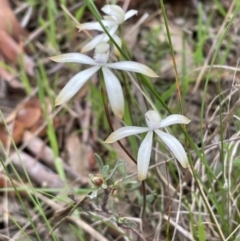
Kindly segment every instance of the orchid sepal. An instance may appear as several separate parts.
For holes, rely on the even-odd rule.
[[[175,124],[188,124],[192,121],[186,117],[182,115],[177,114],[173,114],[171,115],[170,115],[164,119],[160,121],[159,129],[160,128],[161,128],[169,126]]]
[[[66,53],[68,54],[63,54],[55,56],[53,56],[48,59],[52,59],[50,60],[61,63],[69,62],[70,63],[78,63],[91,65],[95,65],[95,60],[88,56],[80,53]]]
[[[187,168],[189,167],[189,163],[188,160],[187,155],[181,143],[173,136],[160,130],[154,130],[154,131],[168,148],[179,162],[183,168]]]
[[[122,88],[120,83],[118,79],[115,74],[113,74],[111,70],[105,67],[102,67],[103,75],[105,82],[105,84],[109,101],[111,108],[113,112],[118,118],[122,119],[122,118],[124,114],[124,98]]]
[[[149,77],[150,77],[154,78],[159,77],[152,69],[147,66],[143,64],[138,63],[133,61],[120,61],[122,62],[112,63],[107,63],[106,66],[110,68],[114,68],[115,69],[128,71],[133,72],[140,73]]]
[[[94,66],[94,67],[84,70],[73,76],[65,86],[60,92],[55,101],[55,106],[60,105],[67,101],[77,93],[79,89],[83,86],[90,77],[99,70],[100,67],[98,66]]]
[[[138,14],[138,11],[136,10],[130,10],[125,13],[124,21],[125,21],[133,16]]]
[[[149,129],[146,127],[145,127],[127,126],[126,127],[122,127],[111,133],[109,137],[103,142],[106,143],[112,143],[117,141],[123,138],[128,136],[140,134],[148,131]]]
[[[139,148],[138,152],[137,161],[138,179],[141,181],[145,180],[147,178],[147,174],[150,160],[151,154],[152,145],[153,137],[153,131],[148,131],[147,135],[146,136],[142,142]]]

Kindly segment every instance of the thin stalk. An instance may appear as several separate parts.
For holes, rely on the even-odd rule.
[[[164,20],[167,33],[167,36],[170,48],[172,59],[174,70],[175,77],[176,83],[177,93],[178,95],[179,105],[181,113],[182,114],[183,114],[182,101],[180,87],[178,75],[177,69],[176,62],[174,54],[173,45],[172,46],[171,36],[168,25],[168,22],[166,14],[165,7],[163,3],[163,0],[160,0],[160,3]]]
[[[106,96],[107,96],[106,91],[104,84],[102,84],[101,87],[101,91],[104,107],[105,112],[109,126],[112,132],[114,131],[114,129],[112,125],[108,108],[108,102]],[[145,214],[146,204],[146,192],[145,181],[142,181],[141,185],[143,198],[143,205],[141,214],[141,218],[142,220]],[[124,146],[120,141],[117,141],[120,146],[124,151],[137,166],[137,161],[135,159]],[[100,72],[100,77],[102,81],[101,75],[103,75]],[[100,82],[103,83],[103,81]]]
[[[210,216],[214,223],[217,229],[217,231],[221,240],[224,241],[225,239],[224,235],[217,219],[213,211],[211,206],[210,205],[203,189],[202,188],[197,176],[195,172],[192,172],[192,174],[193,176],[197,186],[198,186],[198,190],[200,191],[202,199],[203,199],[204,203],[205,204]]]
[[[110,116],[108,108],[108,104],[106,98],[106,91],[103,85],[101,87],[101,91],[104,107],[105,112],[109,126],[112,132],[114,131],[114,129],[112,125]],[[117,141],[117,142],[124,151],[130,158],[136,165],[137,163],[137,161],[135,159],[128,151],[120,141]]]
[[[141,215],[141,219],[143,220],[145,214],[146,206],[146,192],[145,181],[143,180],[141,184],[143,199],[143,205]]]

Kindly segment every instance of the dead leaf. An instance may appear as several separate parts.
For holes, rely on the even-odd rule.
[[[41,159],[48,167],[54,167],[54,155],[52,149],[48,146],[46,144],[43,140],[35,136],[30,132],[29,131],[25,131],[23,137],[23,141],[26,145],[27,149],[34,155]]]
[[[15,143],[17,144],[21,142],[22,140],[23,133],[28,130],[34,133],[41,126],[45,123],[45,118],[40,101],[37,97],[31,97],[25,104],[19,108],[17,106],[17,111],[16,109],[6,118],[9,129]],[[10,142],[10,137],[7,131],[6,130],[4,123],[0,121],[0,140],[2,141],[3,145],[5,145]],[[38,134],[38,136],[42,136],[41,137],[46,135],[46,128],[43,128]],[[47,99],[46,102],[47,108],[49,111],[50,114],[51,112],[51,108],[50,104]],[[56,117],[53,120],[53,124],[55,127],[58,125],[58,121]]]
[[[86,145],[80,142],[80,141],[77,135],[75,134],[71,134],[73,135],[69,135],[66,140],[66,146],[68,153],[69,158],[68,159],[69,164],[73,170],[77,170],[75,171],[80,174],[83,177],[88,177],[89,172],[88,171],[88,149]]]
[[[34,136],[31,132],[27,131],[25,131],[23,135],[23,141],[26,146],[26,149],[33,155],[37,157],[37,159],[41,159],[41,161],[49,167],[55,169],[55,165],[54,160],[55,160],[54,155],[52,150],[41,138]],[[81,184],[86,185],[88,179],[83,178],[80,174],[75,171],[77,170],[70,167],[72,166],[70,166],[64,162],[62,164],[68,176],[69,177],[70,177]]]
[[[36,108],[26,107],[22,109],[18,112],[16,119],[19,122],[23,124],[25,128],[30,128],[34,126],[32,125],[35,125],[41,116],[41,110]]]
[[[7,60],[14,64],[18,62],[19,60],[22,61],[25,67],[27,73],[32,76],[34,75],[34,68],[35,64],[33,60],[27,55],[24,52],[22,40],[22,38],[27,36],[27,31],[22,28],[12,10],[10,7],[9,2],[6,0],[1,0],[0,17],[0,52],[4,57]],[[1,68],[0,74],[5,72],[2,71],[3,68],[7,73],[8,71],[2,67]],[[6,73],[2,76],[2,77],[6,76]]]
[[[21,27],[15,15],[10,7],[9,1],[7,0],[1,0],[0,17],[0,28],[3,32],[4,31],[14,38],[15,40],[20,41],[23,36],[27,36],[27,31]]]
[[[4,69],[0,67],[0,76],[9,83],[11,87],[17,89],[17,88],[19,89],[23,89],[23,84],[20,83],[15,77],[15,76]]]
[[[62,181],[58,175],[54,173],[48,168],[27,154],[23,152],[22,152],[17,155],[18,154],[14,154],[10,157],[15,167],[20,171],[24,173],[24,169],[25,169],[30,179],[42,187],[55,188],[62,188],[64,185],[63,181]]]
[[[6,177],[7,176],[5,176],[1,174],[0,177],[0,189],[6,188],[8,185],[8,181]]]
[[[8,127],[9,130],[11,134],[11,136],[10,136],[4,124],[0,124],[0,139],[3,145],[5,146],[10,143],[11,143],[11,137],[14,141],[16,145],[17,144],[21,141],[24,129],[24,127],[21,123],[17,122],[12,122]]]

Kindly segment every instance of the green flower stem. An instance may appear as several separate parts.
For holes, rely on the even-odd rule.
[[[143,180],[141,184],[142,192],[143,199],[143,203],[141,215],[141,219],[143,220],[145,214],[146,206],[146,193],[145,180]]]
[[[114,129],[112,125],[110,116],[108,108],[108,104],[107,95],[104,83],[103,76],[101,71],[99,71],[100,75],[101,87],[101,91],[104,107],[105,112],[109,126],[112,132],[114,132]],[[137,161],[135,159],[128,151],[120,141],[117,141],[120,146],[124,151],[130,158],[136,165],[137,163]]]
[[[171,36],[168,25],[168,22],[165,9],[163,2],[163,0],[160,0],[160,3],[164,20],[167,34],[168,41],[171,53],[173,63],[175,78],[176,82],[176,86],[178,95],[179,105],[181,114],[183,114],[182,102],[181,95],[179,80],[178,75],[176,63],[174,53],[173,44],[172,46]]]

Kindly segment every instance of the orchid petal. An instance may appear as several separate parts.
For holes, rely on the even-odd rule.
[[[105,33],[103,38],[102,41],[103,42],[108,42],[110,38],[109,38],[107,34]]]
[[[55,105],[59,105],[62,104],[68,100],[75,95],[78,91],[85,83],[91,76],[99,70],[100,66],[96,66],[82,71],[77,74],[70,79],[70,80],[61,91],[57,97],[55,103]]]
[[[125,13],[124,21],[125,21],[135,15],[137,15],[138,11],[136,10],[130,10]]]
[[[113,25],[113,26],[109,28],[109,32],[108,32],[110,36],[113,36],[117,30],[118,29],[118,25]]]
[[[155,132],[164,143],[169,149],[175,157],[180,163],[183,166],[181,167],[187,168],[189,165],[187,156],[185,151],[181,143],[173,136],[167,133],[163,132],[159,130],[155,130]]]
[[[80,30],[78,31],[87,30],[94,30],[103,31],[102,27],[99,22],[90,22],[88,23],[84,23],[77,26],[77,28]]]
[[[107,34],[105,33],[98,35],[95,37],[89,42],[81,49],[81,52],[84,53],[93,49],[101,42],[108,42],[109,40],[109,38]],[[113,27],[112,26],[108,32],[110,36],[111,35],[114,38],[115,35],[114,35],[118,27],[119,26],[115,25]]]
[[[104,16],[103,17],[104,20],[111,21],[113,25],[116,25],[116,23],[115,19],[111,16],[106,15]]]
[[[101,20],[101,21],[104,26],[109,28],[109,29],[113,27],[114,26],[116,26],[116,23],[113,18],[108,20],[107,18],[103,20]],[[118,29],[118,26],[117,27]]]
[[[91,50],[95,48],[97,45],[98,44],[103,41],[106,42],[109,40],[104,41],[104,38],[106,38],[106,34],[104,33],[99,35],[98,35],[95,37],[82,48],[81,51],[83,53]]]
[[[122,8],[116,5],[105,5],[101,10],[106,14],[107,14],[114,18],[117,23],[120,24],[124,21],[124,18],[125,14]]]
[[[115,32],[117,31],[118,25],[115,25],[109,29],[108,34],[113,37],[115,36]],[[105,42],[109,41],[109,37],[105,32],[104,39],[103,37],[102,41]]]
[[[140,181],[142,181],[146,179],[150,160],[152,147],[153,135],[153,131],[148,131],[147,135],[146,136],[142,142],[138,151],[137,163],[137,167],[138,177]]]
[[[112,72],[112,71],[105,67],[102,67],[103,74],[106,88],[109,101],[111,108],[113,112],[117,117],[122,118],[124,114],[124,98],[122,88],[118,79]]]
[[[153,70],[146,66],[146,65],[131,61],[124,61],[120,62],[112,63],[107,63],[105,66],[110,68],[117,69],[121,70],[130,71],[143,74],[149,77],[158,77],[158,76]]]
[[[116,130],[112,133],[110,135],[105,141],[104,143],[112,143],[117,141],[128,136],[134,135],[142,133],[149,131],[150,130],[146,127],[145,127],[127,126],[126,127],[122,127]]]
[[[78,31],[87,30],[93,30],[104,31],[102,27],[99,22],[90,22],[88,23],[84,23],[77,26],[77,28],[80,30]],[[117,23],[113,23],[113,21],[106,20],[102,20],[102,24],[106,27],[109,27]]]
[[[66,53],[68,54],[64,54],[56,56],[50,57],[51,60],[57,62],[63,63],[66,62],[79,63],[83,64],[96,65],[95,60],[83,54],[79,53]]]
[[[166,127],[174,124],[187,124],[192,120],[190,120],[186,117],[182,115],[176,114],[172,114],[174,115],[171,115],[162,120],[161,121],[159,127],[160,128]]]

